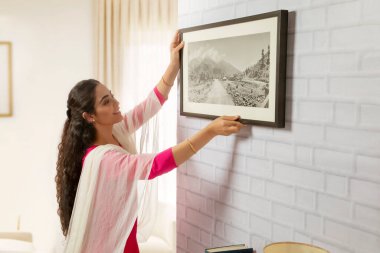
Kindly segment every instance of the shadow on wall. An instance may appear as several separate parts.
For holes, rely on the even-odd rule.
[[[223,178],[221,182],[218,182],[222,185],[227,186],[236,184],[236,181],[239,180],[239,172],[238,163],[235,159],[236,157],[234,153],[235,150],[238,150],[239,140],[244,139],[250,139],[253,137],[252,132],[252,125],[248,125],[248,126],[242,129],[236,136],[233,140],[231,149],[231,153],[228,154],[228,163],[224,166],[223,174]],[[222,203],[229,203],[230,194],[226,191],[223,195],[220,191],[219,201]],[[223,216],[227,215],[231,211],[226,209],[222,206],[218,209],[219,215]],[[212,196],[213,194],[208,192],[204,192],[204,195],[208,196]],[[224,241],[224,245],[230,244],[230,242]],[[216,222],[217,217],[214,217],[214,222]],[[248,246],[250,242],[242,242],[247,244]],[[223,246],[218,244],[212,246]],[[219,239],[219,243],[222,243],[221,239]]]
[[[292,97],[294,88],[293,84],[294,70],[295,66],[294,65],[294,53],[295,42],[293,38],[293,40],[289,40],[289,34],[295,32],[296,16],[296,11],[292,11],[288,13],[288,27],[287,50],[287,62],[286,85],[286,97],[285,101],[286,105],[285,114],[285,126],[284,130],[289,131],[291,131],[292,127],[291,125],[292,121],[293,109],[293,104],[290,102],[293,100]]]

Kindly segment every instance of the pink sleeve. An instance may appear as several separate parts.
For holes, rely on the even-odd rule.
[[[154,91],[161,104],[162,106],[166,100],[165,98],[158,89],[157,86],[154,88]]]
[[[148,178],[150,174],[150,169],[152,168],[154,159],[156,155],[154,154],[126,154],[125,152],[121,152],[117,150],[110,150],[104,154],[100,164],[100,168],[105,168],[105,174],[109,179],[116,178],[122,176],[129,180],[137,180],[135,179],[143,180]]]
[[[156,91],[152,90],[149,94],[147,98],[136,106],[131,110],[124,115],[124,123],[128,134],[132,134],[151,118],[159,111],[162,106],[160,99],[160,95],[163,99],[162,93],[161,95],[158,90]]]
[[[173,169],[177,167],[176,163],[175,162],[172,150],[172,148],[170,148],[157,154],[154,159],[153,162],[149,177],[148,179],[153,179],[156,177],[171,171]]]

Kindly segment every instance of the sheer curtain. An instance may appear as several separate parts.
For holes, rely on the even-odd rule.
[[[119,99],[124,110],[129,110],[143,100],[159,81],[170,61],[169,45],[174,35],[177,24],[177,0],[97,0],[95,9],[96,15],[96,71],[98,80],[108,86]],[[140,147],[143,151],[147,152],[165,149],[176,144],[177,89],[175,84],[170,95],[160,113],[146,126],[139,133],[146,137],[144,147]],[[152,193],[148,204],[153,207],[157,206],[157,200],[164,202],[171,203],[175,213],[175,189],[176,179],[175,172],[171,172],[156,179],[156,184],[151,185]],[[152,219],[138,222],[152,223]],[[158,191],[153,190],[158,187]],[[155,128],[156,123],[159,127]]]
[[[130,108],[139,101],[141,101],[160,79],[169,63],[170,58],[169,51],[169,45],[174,33],[174,29],[169,30],[138,32],[134,35],[137,37],[127,49],[125,54],[126,64],[123,70],[123,78],[125,83],[122,87],[122,101],[126,108]],[[158,116],[159,126],[159,150],[165,149],[176,144],[176,124],[177,102],[177,88],[175,84],[168,99]],[[168,173],[170,174],[158,178],[160,188],[158,192],[160,201],[166,202],[175,203],[175,173]]]
[[[131,78],[126,78],[126,71],[130,73],[131,68],[137,69],[128,63],[138,66],[140,62],[145,60],[140,57],[141,48],[146,47],[150,48],[155,47],[161,52],[167,49],[167,54],[162,54],[163,58],[156,58],[157,66],[162,67],[169,59],[169,52],[168,50],[171,37],[175,30],[177,25],[177,0],[96,0],[95,8],[96,52],[96,73],[98,79],[112,89],[115,95],[122,95],[121,89],[126,90],[124,86],[137,88],[128,82]],[[138,94],[145,91],[144,87],[139,87],[134,91]],[[153,60],[158,54],[152,54],[149,60]],[[153,53],[160,53],[156,51]]]

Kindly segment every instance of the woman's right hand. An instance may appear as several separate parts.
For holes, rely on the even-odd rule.
[[[172,148],[173,155],[177,166],[178,166],[187,160],[193,155],[207,144],[211,140],[218,135],[222,135],[226,136],[239,132],[242,127],[246,126],[238,121],[237,120],[241,117],[237,116],[222,116],[217,118],[210,123],[195,134],[186,140],[178,144]]]
[[[211,122],[206,128],[214,135],[219,135],[228,136],[234,133],[235,133],[239,132],[241,128],[247,126],[237,121],[240,117],[238,116],[220,116]]]

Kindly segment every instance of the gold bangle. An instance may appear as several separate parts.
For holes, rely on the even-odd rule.
[[[169,85],[165,80],[162,75],[162,80],[165,85],[171,87],[173,86],[171,85]]]
[[[186,139],[191,149],[194,153],[195,155],[196,151],[194,147],[188,138]]]

